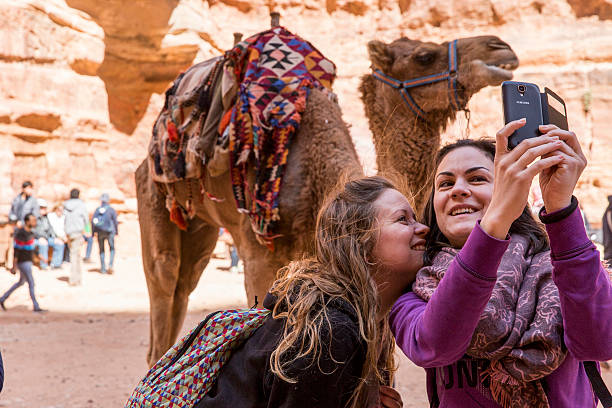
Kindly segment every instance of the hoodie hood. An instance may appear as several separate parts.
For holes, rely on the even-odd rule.
[[[79,199],[69,199],[64,203],[65,215],[65,231],[68,236],[82,234],[88,221],[88,213],[84,202]]]
[[[66,201],[65,200],[64,206],[65,210],[70,212],[73,211],[80,205],[81,201],[80,199],[70,199]]]

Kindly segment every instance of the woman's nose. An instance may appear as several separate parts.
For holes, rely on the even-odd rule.
[[[430,228],[426,225],[419,223],[417,223],[415,230],[415,234],[419,235],[420,236],[427,236],[430,230]]]
[[[466,183],[457,180],[453,186],[451,193],[452,197],[466,196],[470,196],[470,191]]]

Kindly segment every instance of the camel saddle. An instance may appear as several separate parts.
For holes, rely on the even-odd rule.
[[[215,150],[222,149],[218,145],[218,126],[224,112],[229,110],[236,94],[237,87],[232,70],[227,67],[227,61],[220,56],[197,64],[178,76],[171,87],[167,90],[165,104],[154,125],[152,137],[149,146],[149,158],[154,180],[163,183],[171,183],[190,178],[200,178],[205,166],[209,165],[215,155]],[[226,165],[214,163],[217,172],[229,170],[229,157],[226,152],[225,157]]]
[[[180,75],[166,92],[165,105],[154,125],[148,158],[153,179],[158,182],[171,183],[190,178],[205,179],[204,175],[214,177],[231,170],[232,188],[238,211],[248,214],[252,228],[259,242],[272,249],[279,219],[279,194],[293,136],[297,133],[310,90],[318,89],[332,97],[331,87],[336,75],[336,65],[308,42],[280,25],[271,29],[257,34],[237,44],[223,56],[196,64]],[[168,205],[173,222],[184,229],[193,211],[182,209],[172,197]],[[251,186],[247,181],[247,171],[252,171],[255,179]]]

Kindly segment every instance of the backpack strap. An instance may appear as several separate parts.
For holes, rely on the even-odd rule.
[[[428,383],[432,384],[430,399],[430,408],[437,408],[440,406],[440,402],[437,390],[437,368],[431,368],[427,370],[427,377]]]
[[[604,408],[612,408],[612,396],[606,386],[604,382],[598,369],[595,361],[584,361],[583,364],[588,378],[591,384],[593,390],[595,394],[601,403]]]
[[[198,336],[203,328],[208,322],[212,318],[216,315],[222,311],[217,311],[212,313],[211,313],[202,321],[198,324],[180,350],[176,354],[169,363],[150,380],[153,381],[161,374],[178,361],[182,357],[192,344]]]

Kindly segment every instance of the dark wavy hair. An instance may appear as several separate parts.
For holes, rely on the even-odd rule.
[[[542,224],[535,220],[531,212],[529,205],[527,204],[522,213],[512,224],[509,231],[510,234],[516,234],[526,237],[528,242],[527,254],[533,254],[538,253],[549,249],[549,243],[547,234]],[[435,174],[431,178],[431,192],[428,200],[425,206],[423,217],[424,223],[430,227],[430,232],[427,238],[426,250],[424,254],[424,261],[425,265],[431,265],[435,256],[442,248],[450,246],[450,242],[441,231],[438,225],[433,203],[435,190],[434,186]],[[443,147],[438,152],[435,160],[434,173],[443,159],[451,152],[459,148],[466,147],[472,147],[481,151],[493,161],[495,157],[495,142],[490,139],[482,138],[484,139],[463,139]]]

